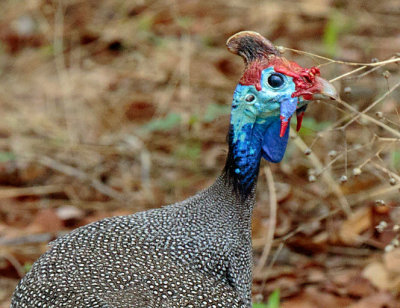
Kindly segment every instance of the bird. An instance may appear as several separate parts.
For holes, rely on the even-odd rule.
[[[251,295],[253,258],[252,254],[251,223],[261,159],[274,163],[281,162],[287,147],[292,116],[297,113],[297,130],[300,129],[304,113],[309,103],[322,96],[336,98],[335,88],[321,76],[318,67],[306,68],[283,57],[279,49],[259,33],[243,30],[227,39],[227,49],[244,59],[245,69],[233,93],[229,127],[227,137],[228,151],[225,165],[213,184],[188,199],[174,204],[129,215],[107,218],[76,229],[50,243],[50,248],[33,264],[31,269],[20,281],[12,295],[11,308],[57,307],[108,308],[131,307],[145,308],[162,307],[252,307]]]

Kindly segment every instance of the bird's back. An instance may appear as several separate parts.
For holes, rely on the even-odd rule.
[[[129,250],[130,254],[122,254],[117,245],[113,251],[102,245],[90,245],[86,247],[87,242],[69,239],[68,241],[58,244],[41,257],[36,265],[17,287],[11,308],[22,307],[111,307],[138,307],[142,308],[153,307],[242,307],[240,300],[236,293],[229,285],[196,270],[187,265],[179,264],[164,250],[152,251],[146,250],[146,246],[133,245]],[[69,250],[69,246],[74,242],[82,247],[74,247],[74,250]]]

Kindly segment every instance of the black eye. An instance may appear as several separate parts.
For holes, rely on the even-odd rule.
[[[245,99],[247,102],[251,102],[255,100],[255,96],[251,94],[250,94],[246,96]]]
[[[278,88],[282,86],[284,82],[284,79],[282,75],[278,74],[271,74],[268,78],[268,84],[273,88]]]

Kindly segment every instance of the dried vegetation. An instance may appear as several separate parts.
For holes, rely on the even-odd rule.
[[[125,214],[166,204],[183,199],[209,184],[222,168],[226,152],[225,137],[227,129],[230,98],[243,66],[240,59],[226,52],[224,43],[231,34],[246,29],[258,31],[278,45],[286,46],[285,55],[304,65],[320,65],[324,77],[331,78],[341,93],[342,102],[316,103],[310,106],[298,137],[294,132],[283,163],[263,167],[258,188],[259,197],[253,224],[255,253],[254,294],[256,299],[265,301],[275,289],[280,289],[281,307],[399,307],[400,281],[400,90],[399,58],[400,46],[400,7],[397,0],[375,1],[306,0],[302,1],[180,1],[73,0],[69,1],[34,0],[24,1],[4,0],[0,12],[0,174],[0,306],[7,307],[14,286],[36,258],[45,251],[47,242],[66,231],[108,216]],[[361,62],[367,65],[346,64],[290,50],[300,50],[348,62]]]

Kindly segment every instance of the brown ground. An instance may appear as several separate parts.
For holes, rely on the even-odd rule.
[[[18,280],[46,248],[46,243],[63,232],[107,216],[126,214],[184,199],[212,182],[222,168],[226,151],[225,138],[232,92],[243,67],[241,60],[225,50],[225,41],[234,32],[250,29],[260,32],[276,44],[346,61],[369,62],[375,57],[381,61],[400,55],[400,5],[398,0],[370,1],[313,0],[289,1],[156,0],[152,1],[92,0],[53,1],[49,0],[2,0],[0,14],[0,182],[0,307],[8,307],[11,294]],[[255,300],[266,301],[274,290],[279,289],[281,307],[400,307],[400,251],[398,240],[400,233],[400,120],[399,63],[367,68],[334,82],[344,100],[357,110],[361,111],[374,104],[363,116],[357,116],[357,112],[337,102],[312,104],[309,109],[299,137],[291,139],[284,162],[271,166],[277,193],[278,206],[275,238],[267,260],[260,265],[262,252],[268,253],[267,233],[274,226],[269,219],[271,205],[266,177],[267,165],[263,164],[258,189],[258,202],[253,226],[255,259],[254,290]],[[323,77],[331,79],[358,67],[333,63],[321,67]],[[288,52],[284,55],[306,66],[326,63],[326,60]]]

